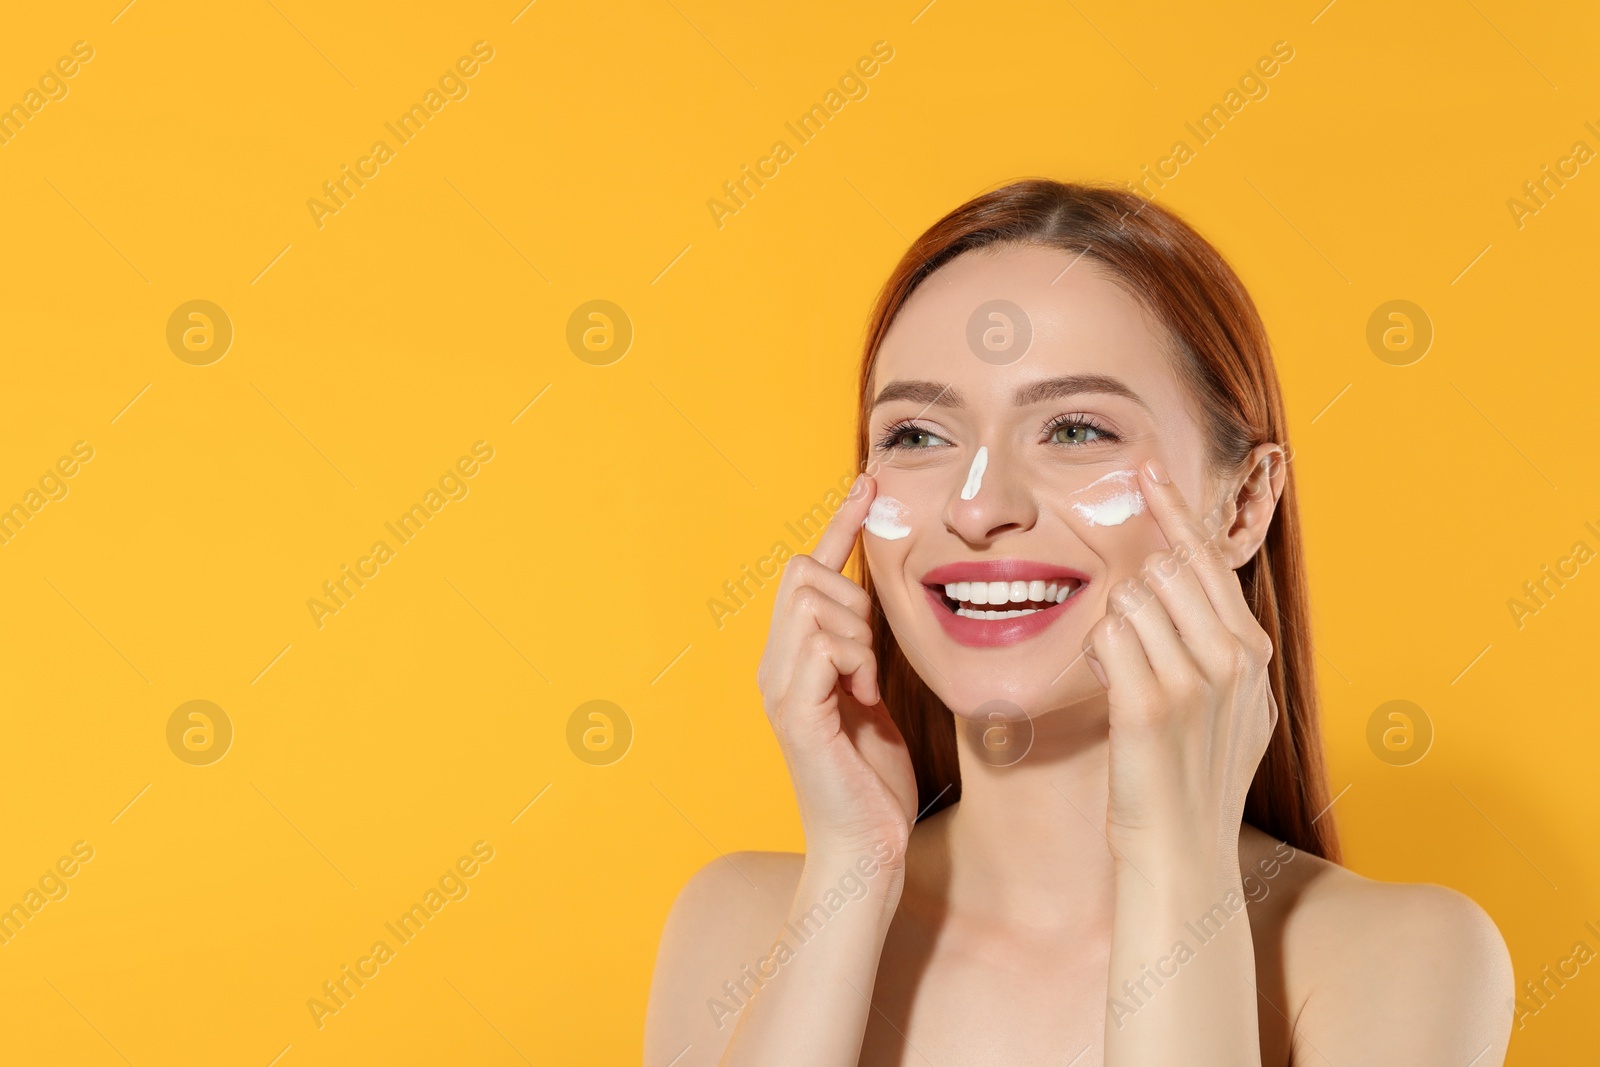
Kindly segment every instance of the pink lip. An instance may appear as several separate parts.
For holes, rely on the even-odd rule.
[[[930,607],[947,634],[958,643],[971,647],[1000,647],[1019,643],[1038,635],[1063,616],[1083,596],[1082,588],[1090,583],[1089,576],[1069,567],[1023,560],[1000,560],[960,562],[937,567],[925,574],[922,580]],[[1065,578],[1080,582],[1080,589],[1064,602],[1022,617],[992,620],[972,619],[957,615],[946,607],[943,585],[963,581],[1009,581],[1058,580]]]
[[[963,581],[1026,581],[1071,578],[1087,586],[1090,580],[1089,576],[1072,568],[1053,564],[1016,559],[967,561],[943,565],[926,573],[921,580],[926,585],[941,585]]]

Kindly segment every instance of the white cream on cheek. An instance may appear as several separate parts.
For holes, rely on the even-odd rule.
[[[1146,502],[1138,488],[1138,474],[1133,468],[1110,473],[1070,495],[1068,501],[1071,507],[1089,526],[1119,526],[1132,516],[1143,512]]]
[[[960,494],[962,500],[973,500],[981,488],[982,477],[987,467],[988,457],[986,446],[980,446],[975,455],[966,480]]]
[[[905,538],[910,532],[910,527],[906,523],[909,511],[906,505],[893,497],[879,495],[873,500],[862,526],[869,532],[880,538],[891,540]]]

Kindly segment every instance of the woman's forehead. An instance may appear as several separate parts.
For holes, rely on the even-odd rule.
[[[902,307],[881,344],[874,367],[874,394],[896,378],[947,382],[975,395],[1010,393],[1020,383],[1047,377],[1075,374],[1110,374],[1128,383],[1153,407],[1182,402],[1166,331],[1130,293],[1092,258],[1054,248],[1030,245],[978,250],[960,255],[926,278]]]

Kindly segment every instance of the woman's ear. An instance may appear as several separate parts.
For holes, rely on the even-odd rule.
[[[1265,538],[1285,483],[1288,454],[1280,444],[1270,442],[1254,448],[1241,466],[1242,480],[1232,494],[1233,517],[1220,543],[1229,567],[1236,570],[1252,559]]]

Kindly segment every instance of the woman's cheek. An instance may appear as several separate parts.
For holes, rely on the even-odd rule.
[[[872,537],[884,541],[898,541],[907,539],[911,532],[911,509],[899,499],[880,491],[871,504],[863,525],[865,532]]]
[[[862,547],[880,597],[887,593],[890,600],[898,599],[897,591],[903,583],[896,578],[904,571],[904,562],[909,553],[914,518],[913,511],[906,503],[880,489],[863,523]]]
[[[1139,489],[1138,473],[1131,468],[1111,472],[1068,495],[1066,501],[1069,510],[1079,525],[1095,528],[1121,526],[1134,516],[1144,514],[1147,503]]]
[[[1148,503],[1140,491],[1137,472],[1131,468],[1111,472],[1063,496],[1057,507],[1084,543],[1105,566],[1106,572],[1100,579],[1107,590],[1120,578],[1135,576],[1147,555],[1161,547],[1162,542],[1158,524],[1148,510]]]

